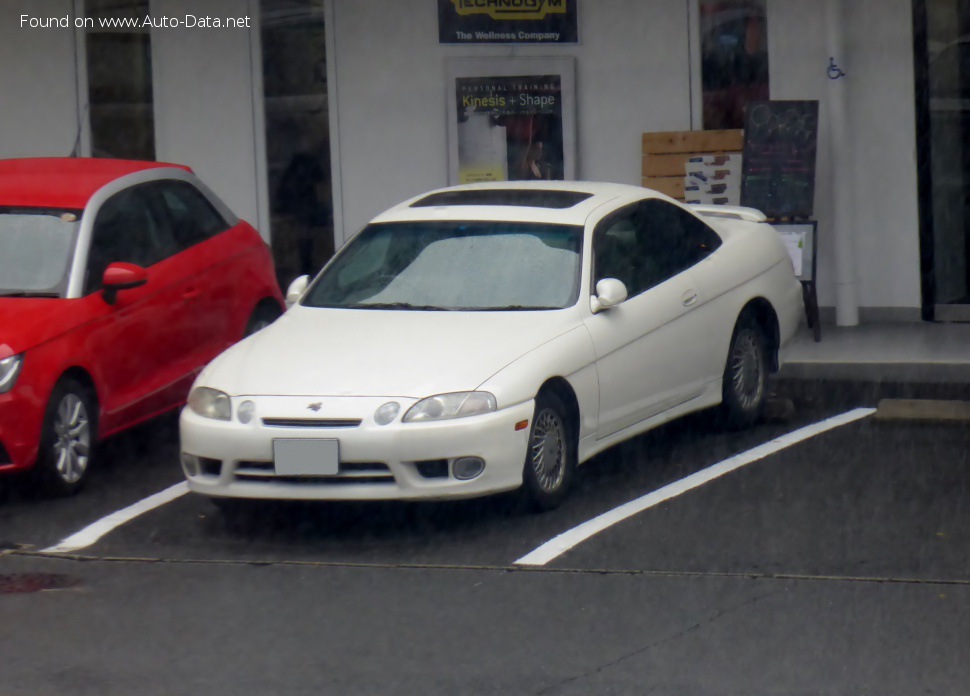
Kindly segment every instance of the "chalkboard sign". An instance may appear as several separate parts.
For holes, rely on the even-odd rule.
[[[749,103],[746,107],[741,192],[741,205],[760,209],[770,218],[800,218],[813,216],[818,120],[818,101],[766,101]]]

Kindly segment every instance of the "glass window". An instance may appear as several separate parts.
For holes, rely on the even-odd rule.
[[[261,36],[268,179],[271,214],[271,233],[274,259],[282,288],[300,274],[314,274],[332,255],[334,250],[325,21],[324,0],[260,0]]]
[[[202,193],[192,185],[186,181],[169,180],[150,185],[160,198],[163,209],[169,221],[177,245],[181,250],[210,238],[215,235],[228,229],[228,224]]]
[[[175,253],[176,248],[167,226],[160,223],[152,209],[150,199],[144,186],[124,190],[105,202],[97,213],[88,257],[85,290],[87,294],[100,288],[104,272],[111,263],[120,262],[132,263],[144,267],[149,267]]]
[[[703,94],[703,129],[738,129],[744,127],[744,105],[749,102],[769,99],[766,0],[699,0],[701,31],[701,79]]]
[[[594,238],[594,277],[597,282],[604,278],[616,278],[624,283],[629,297],[633,297],[686,270],[703,259],[720,246],[721,240],[709,227],[692,215],[669,203],[659,200],[648,200],[632,206],[605,219],[597,229]]]
[[[581,227],[510,222],[419,222],[372,225],[366,228],[345,247],[310,290],[304,304],[321,307],[471,310],[559,309],[574,304],[578,296],[580,260],[583,231]]]
[[[72,258],[79,221],[79,213],[75,211],[17,208],[0,208],[0,289],[0,296],[48,294],[61,295],[66,288],[68,272]]]
[[[692,215],[672,204],[659,200],[649,200],[640,204],[638,212],[641,217],[641,234],[638,247],[639,257],[658,268],[658,282],[684,271],[702,260],[721,245],[721,240],[709,227]]]
[[[647,288],[640,282],[638,270],[633,262],[636,254],[639,221],[636,206],[632,206],[611,216],[601,222],[596,231],[593,244],[594,276],[596,282],[605,278],[614,278],[624,283],[629,297],[633,297]]]
[[[924,231],[925,256],[932,257],[932,269],[924,269],[924,301],[934,304],[933,315],[938,319],[965,315],[965,311],[947,305],[970,306],[970,15],[970,0],[926,0],[921,9],[925,13],[926,63],[929,128],[920,129],[922,156],[928,159],[928,167],[921,168],[921,176],[928,177],[931,183],[930,198],[923,214],[928,216],[932,229]]]
[[[115,28],[102,26],[102,20],[142,19],[150,13],[148,0],[86,0],[86,15],[94,20],[94,28],[86,31],[86,56],[92,155],[96,157],[110,157],[143,160],[155,160],[155,147],[150,34],[148,29],[125,27],[121,21]]]

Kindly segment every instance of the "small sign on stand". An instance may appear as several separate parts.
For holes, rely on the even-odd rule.
[[[781,237],[790,255],[796,278],[801,282],[808,326],[813,330],[813,339],[818,343],[821,339],[821,331],[816,286],[817,250],[817,220],[793,220],[787,219],[781,221],[769,220]]]

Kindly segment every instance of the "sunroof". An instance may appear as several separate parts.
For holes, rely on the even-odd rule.
[[[500,189],[496,188],[450,191],[433,193],[412,203],[410,207],[459,206],[513,206],[558,209],[569,208],[592,196],[592,193],[558,190],[526,189]]]

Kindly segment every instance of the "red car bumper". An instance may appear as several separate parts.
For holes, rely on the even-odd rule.
[[[28,469],[33,466],[37,457],[41,428],[46,400],[39,395],[38,385],[32,381],[30,372],[26,364],[13,389],[6,393],[0,395],[0,474]]]

